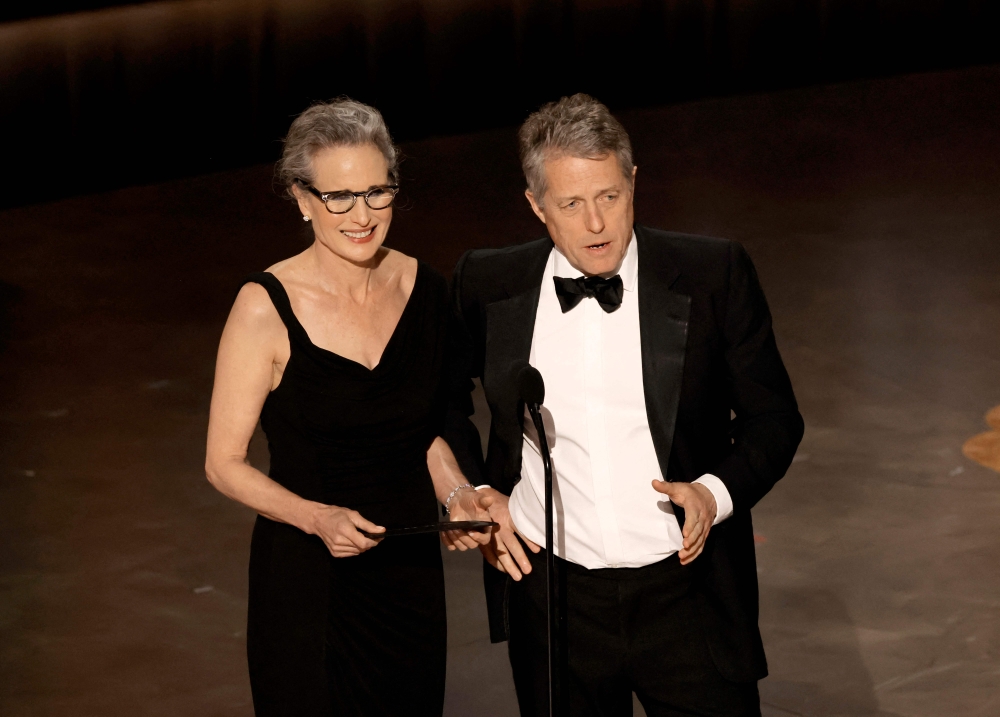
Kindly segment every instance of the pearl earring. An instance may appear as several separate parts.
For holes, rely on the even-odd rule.
[[[311,218],[309,216],[305,215],[302,217],[303,221],[307,222],[311,221]]]

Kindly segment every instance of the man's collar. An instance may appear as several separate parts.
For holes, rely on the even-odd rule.
[[[636,290],[638,271],[638,260],[636,234],[633,230],[626,253],[618,273],[622,280],[624,289],[631,292]],[[557,247],[553,246],[553,275],[568,278],[573,278],[583,275],[580,271],[573,267],[566,257],[561,253]]]

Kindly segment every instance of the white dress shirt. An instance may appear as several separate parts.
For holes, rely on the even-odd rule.
[[[551,252],[544,270],[529,361],[542,375],[546,388],[542,413],[552,457],[554,477],[554,530],[556,555],[590,569],[610,567],[641,567],[664,559],[682,547],[683,536],[668,497],[655,491],[650,481],[662,478],[649,427],[643,389],[639,318],[637,245],[634,232],[620,271],[624,287],[623,303],[616,311],[606,314],[593,297],[584,298],[574,309],[562,314],[552,276],[571,278],[582,276],[556,248]],[[545,545],[544,474],[534,424],[525,412],[522,473],[510,499],[510,512],[518,531],[539,545]],[[706,475],[696,480],[713,492],[718,508],[716,524],[732,515],[732,500],[723,482],[714,475]]]

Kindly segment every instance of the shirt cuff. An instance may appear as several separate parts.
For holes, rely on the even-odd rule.
[[[712,525],[717,525],[732,516],[733,512],[733,503],[728,490],[723,482],[717,476],[710,474],[705,474],[693,482],[705,485],[714,496],[717,506],[717,514]]]

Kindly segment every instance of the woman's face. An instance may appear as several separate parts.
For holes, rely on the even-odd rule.
[[[363,197],[359,197],[350,211],[343,214],[331,214],[322,201],[301,187],[292,186],[302,214],[310,218],[318,242],[335,254],[353,263],[362,264],[372,259],[383,243],[392,219],[392,207],[374,210],[369,207]],[[387,161],[374,144],[354,147],[334,147],[321,150],[313,157],[312,164],[315,180],[314,187],[323,194],[343,190],[362,192],[389,184]]]

